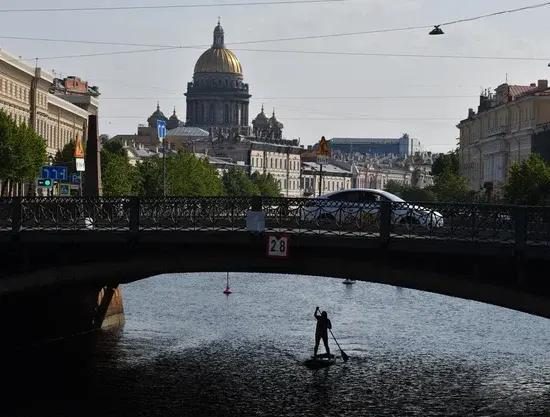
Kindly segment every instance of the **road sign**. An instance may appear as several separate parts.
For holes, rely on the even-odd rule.
[[[54,183],[55,182],[51,179],[47,178],[38,178],[37,181],[37,187],[50,188],[52,188]]]
[[[67,183],[63,183],[59,184],[59,195],[62,196],[70,196],[71,186],[71,184]]]
[[[57,166],[51,165],[53,166],[43,166],[41,169],[41,174],[42,178],[56,180],[64,181],[68,180],[68,168],[65,166]]]
[[[76,169],[78,172],[82,172],[85,171],[85,162],[84,158],[75,158],[76,165]]]
[[[82,141],[80,136],[78,135],[77,135],[75,140],[75,144],[74,157],[77,158],[84,158],[84,151]]]
[[[157,134],[160,142],[162,142],[166,136],[167,132],[166,122],[162,120],[157,120]]]
[[[267,241],[267,256],[274,258],[283,259],[288,258],[289,254],[289,237],[285,235],[269,235]]]
[[[331,155],[329,144],[326,140],[324,136],[323,136],[320,141],[317,148],[317,156],[321,156],[330,157]]]
[[[80,173],[76,172],[78,173],[74,173],[71,177],[71,183],[74,184],[80,184],[81,180],[81,178]]]

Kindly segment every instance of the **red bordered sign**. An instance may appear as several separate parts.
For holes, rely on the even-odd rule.
[[[289,257],[289,245],[290,241],[289,236],[285,235],[268,235],[267,240],[267,256],[271,258],[285,259]]]

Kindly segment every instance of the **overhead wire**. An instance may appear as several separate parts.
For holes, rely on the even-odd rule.
[[[307,4],[332,3],[345,2],[350,0],[282,0],[278,1],[254,1],[227,3],[205,3],[166,5],[121,6],[106,6],[102,7],[98,6],[90,7],[71,7],[49,8],[8,9],[0,9],[0,13],[21,13],[54,12],[71,12],[94,11],[114,11],[145,10],[177,9],[196,8],[229,7],[257,6],[280,5]]]
[[[363,31],[344,32],[328,34],[308,35],[244,41],[239,41],[228,43],[228,45],[238,45],[289,41],[317,39],[374,34],[381,33],[426,29],[432,28],[434,25],[419,25],[415,26],[411,26],[392,28],[386,28]],[[152,44],[124,42],[93,41],[85,40],[44,38],[34,37],[13,36],[1,35],[0,39],[26,40],[39,41],[91,44],[118,46],[129,46],[171,48],[182,48],[207,47],[211,45],[194,45],[190,46],[180,45]],[[550,6],[550,1],[547,2],[511,9],[504,10],[476,16],[448,21],[440,24],[437,26],[446,26],[478,20],[505,14],[509,14],[544,7]],[[16,11],[55,10],[62,10],[60,9],[0,9],[0,12]],[[129,8],[158,8],[163,6],[126,6]],[[309,0],[311,2],[348,1],[346,0]],[[226,5],[244,5],[245,3],[224,4]],[[184,7],[184,5],[180,6],[175,5],[165,7]],[[258,2],[253,2],[259,4],[269,4]],[[278,3],[282,4],[284,2],[273,2],[274,4]],[[290,1],[286,3],[298,3]],[[185,7],[190,7],[193,5],[189,5]],[[72,10],[80,10],[78,9],[69,9]],[[197,7],[202,5],[194,5]]]
[[[441,59],[487,60],[497,60],[501,61],[505,60],[518,61],[549,61],[550,57],[531,57],[509,56],[460,55],[444,54],[432,54],[398,53],[368,52],[338,51],[300,50],[266,49],[235,48],[234,51],[247,52],[267,53],[290,54],[315,55],[359,56],[376,57],[398,57],[402,58]],[[26,61],[33,61],[37,60],[41,61],[61,59],[65,59],[120,55],[170,51],[183,48],[181,47],[167,47],[163,48],[158,48],[131,50],[116,51],[68,55],[47,56],[30,58],[22,58]],[[188,49],[198,49],[198,47],[184,47]]]

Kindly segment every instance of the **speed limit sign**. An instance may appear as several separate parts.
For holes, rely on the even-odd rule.
[[[269,235],[267,241],[267,256],[274,258],[287,258],[289,255],[289,237],[284,235]]]

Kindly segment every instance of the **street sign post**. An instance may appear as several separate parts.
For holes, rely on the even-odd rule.
[[[166,136],[167,130],[166,126],[166,122],[162,120],[157,120],[157,135],[159,139],[163,146],[163,195],[166,196],[166,145],[164,139]]]
[[[322,136],[317,148],[317,162],[320,166],[319,175],[319,196],[323,195],[322,194],[322,185],[323,165],[328,163],[329,157],[330,159],[331,153],[329,145],[324,136]]]

